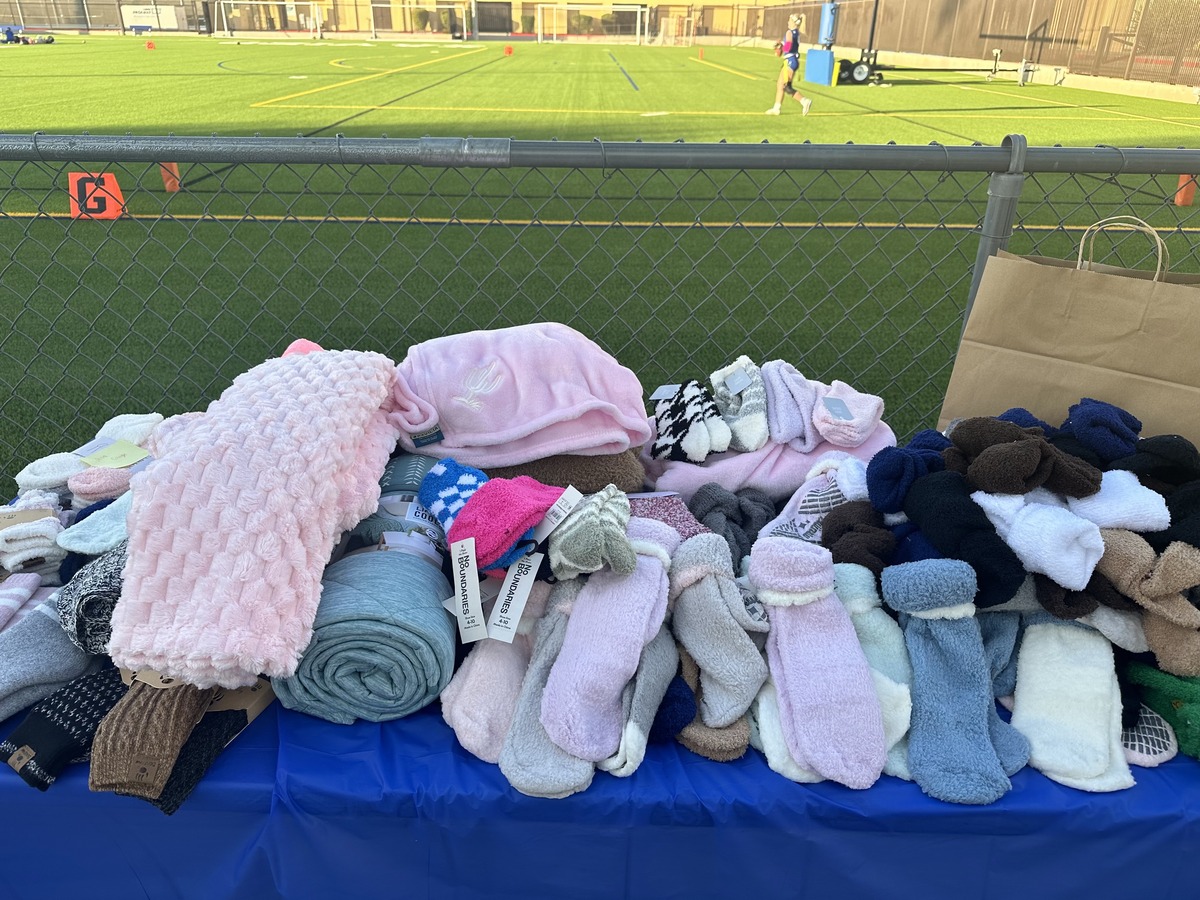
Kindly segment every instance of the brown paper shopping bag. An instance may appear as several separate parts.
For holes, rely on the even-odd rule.
[[[1171,275],[1165,244],[1151,227],[1137,218],[1120,216],[1100,221],[1084,232],[1077,260],[1062,260],[1002,253],[988,259],[955,361],[938,425],[941,430],[957,417],[995,415],[1019,405],[1056,427],[1066,419],[1069,407],[1085,396],[1113,403],[1142,420],[1144,436],[1177,432],[1200,444],[1200,275]],[[1109,228],[1143,231],[1156,242],[1159,263],[1153,272],[1095,264],[1091,259],[1095,234]]]

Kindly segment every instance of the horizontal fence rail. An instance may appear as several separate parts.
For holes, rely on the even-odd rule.
[[[701,378],[744,353],[756,362],[785,358],[811,379],[843,381],[885,397],[887,419],[902,437],[935,422],[980,266],[997,248],[1071,259],[1083,228],[1111,214],[1134,214],[1152,223],[1166,241],[1175,270],[1200,272],[1200,220],[1191,206],[1175,204],[1181,175],[1200,172],[1200,151],[1026,146],[1018,135],[998,147],[563,142],[459,138],[209,138],[0,134],[0,375],[9,387],[0,439],[0,471],[9,476],[34,458],[80,446],[114,413],[203,409],[242,371],[278,353],[296,337],[404,357],[410,345],[445,334],[545,320],[561,321],[587,334],[639,375],[645,387]],[[1102,237],[1104,260],[1127,266],[1145,265],[1153,249],[1141,234]]]

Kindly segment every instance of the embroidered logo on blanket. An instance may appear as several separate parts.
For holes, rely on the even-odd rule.
[[[480,411],[483,402],[479,395],[489,394],[495,391],[503,382],[503,376],[495,371],[497,366],[497,360],[493,359],[490,363],[470,371],[464,383],[464,394],[453,397],[454,401],[462,404],[475,411]]]

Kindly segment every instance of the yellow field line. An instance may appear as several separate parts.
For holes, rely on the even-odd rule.
[[[687,57],[692,61],[709,66],[713,68],[751,80],[760,80],[755,76],[751,75],[729,68],[704,60],[699,59],[695,57]]]
[[[301,223],[314,223],[467,225],[471,226],[498,225],[521,227],[540,225],[558,227],[608,227],[616,223],[626,227],[679,229],[696,227],[721,228],[739,227],[763,229],[780,227],[787,228],[818,228],[849,229],[853,228],[923,230],[978,231],[978,223],[920,223],[840,221],[744,222],[725,221],[699,222],[692,220],[673,222],[598,220],[504,219],[485,218],[481,219],[432,217],[342,216],[195,214],[159,214],[127,213],[123,218],[140,221],[290,222]],[[20,212],[0,213],[0,219],[72,219],[67,212]],[[1085,232],[1090,226],[1080,225],[1030,225],[1019,226],[1018,230],[1042,232],[1048,231]],[[1200,233],[1200,226],[1170,228],[1171,232]]]
[[[250,104],[251,108],[259,108],[289,100],[370,80],[401,72],[415,69],[436,63],[452,60],[486,51],[486,48],[479,48],[450,56],[442,57],[383,71],[312,89]]]

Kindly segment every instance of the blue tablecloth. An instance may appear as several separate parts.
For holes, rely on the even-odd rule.
[[[226,750],[182,809],[170,819],[139,799],[87,792],[86,766],[74,766],[45,794],[28,787],[7,768],[0,769],[0,806],[6,826],[0,842],[0,895],[6,900],[58,898],[319,898],[341,897],[485,898],[758,897],[847,900],[914,895],[923,900],[1020,897],[1197,896],[1194,850],[1200,846],[1200,764],[1183,756],[1155,770],[1135,769],[1136,788],[1113,794],[1088,794],[1058,786],[1030,769],[1016,775],[1012,792],[992,807],[957,807],[928,799],[913,785],[885,777],[869,791],[857,792],[832,784],[798,786],[772,773],[755,751],[733,764],[715,764],[676,746],[652,748],[642,768],[629,780],[598,773],[590,790],[565,800],[534,800],[511,790],[496,767],[478,761],[462,750],[434,707],[397,723],[338,726],[282,709],[275,703]]]

